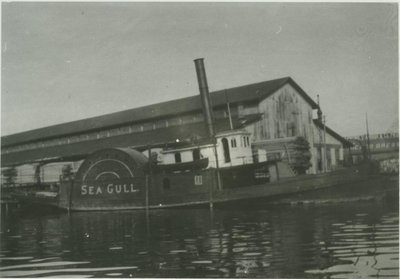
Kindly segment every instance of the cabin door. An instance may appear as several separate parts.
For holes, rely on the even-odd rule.
[[[227,139],[225,138],[224,138],[221,140],[222,142],[224,154],[225,163],[229,163],[231,161],[229,148],[229,144]]]

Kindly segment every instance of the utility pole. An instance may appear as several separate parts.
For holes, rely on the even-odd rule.
[[[326,130],[325,128],[326,116],[322,114],[321,108],[319,104],[319,95],[317,95],[318,109],[318,120],[323,126],[323,136],[321,129],[318,129],[319,133],[319,142],[321,146],[320,148],[321,152],[321,162],[322,172],[326,172],[327,170],[327,165],[326,146]]]
[[[323,128],[324,132],[323,136],[324,148],[324,172],[327,172],[327,154],[326,137],[326,124],[325,126],[326,121],[326,117],[327,116],[323,115]]]

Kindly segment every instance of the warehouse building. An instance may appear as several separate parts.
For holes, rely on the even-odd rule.
[[[149,148],[156,149],[177,148],[180,143],[201,141],[207,137],[207,129],[204,122],[200,95],[188,97],[105,115],[42,128],[2,137],[1,148],[1,168],[31,164],[41,166],[56,162],[78,162],[94,151],[108,147],[131,147],[143,151]],[[306,173],[317,173],[322,171],[324,158],[326,158],[326,170],[332,170],[340,167],[343,162],[343,148],[348,147],[350,143],[332,130],[324,126],[320,118],[315,117],[319,107],[291,77],[277,79],[218,91],[210,93],[216,132],[221,133],[231,130],[243,131],[237,133],[237,138],[226,139],[222,136],[217,144],[226,149],[233,149],[238,146],[252,145],[254,160],[260,160],[259,156],[264,156],[268,159],[278,157],[289,162],[293,161],[297,151],[292,148],[299,137],[305,139],[309,146],[310,165]]]

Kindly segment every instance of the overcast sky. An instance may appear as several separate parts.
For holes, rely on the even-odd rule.
[[[2,68],[1,131],[4,135],[137,107],[145,105],[198,94],[198,88],[193,59],[204,57],[210,91],[218,90],[287,76],[291,76],[313,99],[319,94],[322,108],[327,117],[327,125],[346,137],[365,133],[365,115],[368,111],[370,133],[386,132],[398,117],[398,23],[397,4],[347,3],[155,3],[6,3],[2,2]]]

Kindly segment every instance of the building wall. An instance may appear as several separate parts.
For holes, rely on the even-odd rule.
[[[245,128],[253,135],[254,142],[258,148],[262,149],[263,144],[267,145],[269,141],[302,136],[309,142],[312,156],[312,166],[308,172],[311,173],[316,173],[316,167],[314,164],[316,154],[313,152],[314,138],[313,110],[310,104],[302,97],[298,91],[289,84],[286,84],[271,96],[263,100],[258,104],[245,108],[245,112],[254,112],[256,107],[258,113],[263,113],[263,118],[258,122],[251,125]]]
[[[313,119],[313,110],[311,106],[291,84],[286,84],[272,95],[258,103],[241,103],[231,104],[230,108],[232,115],[237,115],[242,116],[257,113],[261,113],[264,117],[259,121],[247,126],[246,129],[250,134],[250,143],[255,143],[259,149],[263,149],[262,144],[267,144],[267,141],[302,136],[309,142],[312,156],[312,166],[308,173],[317,173],[318,151],[314,143],[319,141],[318,131],[314,126]],[[115,127],[98,131],[90,131],[76,135],[72,135],[9,147],[2,148],[2,153],[9,153],[33,149],[38,149],[52,146],[72,144],[73,143],[117,136],[127,134],[133,134],[173,126],[185,125],[185,124],[203,121],[203,116],[201,112],[194,113],[137,123],[130,123]],[[243,139],[239,136],[235,134],[237,146],[233,147],[231,144],[231,138],[228,139],[230,146],[231,158],[231,162],[225,162],[224,158],[219,158],[221,167],[245,162],[246,163],[252,161],[252,156],[247,156],[250,146],[244,146]],[[192,151],[182,151],[181,158],[183,162],[189,161],[193,159]],[[214,110],[215,117],[227,117],[227,108],[222,106],[219,110]],[[213,150],[209,148],[205,148],[201,150],[204,157],[214,158]],[[336,151],[330,154],[329,157],[333,158],[332,164],[337,163],[337,159],[343,151],[339,149],[339,156]],[[217,144],[218,152],[223,155],[223,148],[220,138]],[[175,162],[175,158],[170,155],[165,154],[165,158],[166,162]],[[338,144],[338,141],[333,141],[332,144]],[[210,163],[216,164],[210,160]],[[254,150],[256,154],[259,152]]]
[[[254,136],[254,141],[258,141],[266,139],[282,138],[293,135],[300,135],[308,138],[310,134],[309,123],[311,120],[312,110],[310,106],[297,92],[290,84],[286,84],[273,95],[259,103],[250,104],[246,103],[242,104],[231,104],[230,109],[232,115],[245,115],[257,113],[263,113],[265,118],[256,124],[249,130]],[[203,116],[201,112],[197,112],[184,115],[162,118],[164,119],[150,120],[139,123],[129,123],[116,127],[95,131],[88,131],[84,133],[73,135],[59,136],[61,137],[22,144],[15,146],[4,147],[1,152],[5,154],[60,145],[66,145],[74,143],[106,138],[128,134],[133,134],[173,126],[183,125],[203,121]],[[214,112],[215,118],[227,117],[227,107],[222,107]]]
[[[343,147],[342,143],[327,132],[325,134],[327,170],[329,171],[334,170],[342,166],[344,158]],[[319,129],[316,125],[312,125],[314,126],[314,141],[313,154],[315,154],[313,165],[316,166],[316,173],[321,172],[323,169],[322,161],[324,160],[324,133],[323,129]]]
[[[312,137],[312,108],[290,84],[286,84],[271,96],[265,99],[258,104],[258,112],[263,114],[263,119],[254,125],[254,140],[257,141],[296,136],[301,136],[305,138],[311,143]]]

